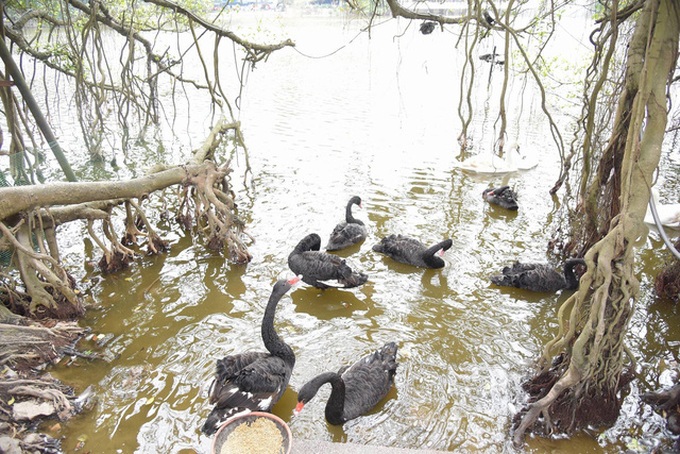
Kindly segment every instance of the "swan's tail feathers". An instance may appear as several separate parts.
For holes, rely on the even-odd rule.
[[[498,275],[494,275],[490,277],[491,282],[496,285],[501,286],[514,286],[514,283],[512,277],[505,274],[502,274]]]
[[[380,361],[383,365],[384,369],[388,371],[389,377],[392,382],[398,365],[396,358],[398,348],[396,342],[389,342],[375,352]]]
[[[347,288],[356,287],[360,286],[367,282],[368,278],[367,274],[355,272],[345,278],[341,281],[345,284],[343,286]]]
[[[341,281],[335,280],[331,279],[333,280],[317,280],[317,282],[324,285],[328,287],[337,288],[342,288],[347,287]]]
[[[209,436],[214,434],[225,421],[230,418],[238,415],[250,413],[252,411],[248,408],[236,407],[215,407],[210,413],[201,429],[203,433]]]
[[[338,270],[339,277],[337,279],[341,286],[342,287],[349,288],[356,287],[362,285],[367,281],[368,277],[366,274],[359,272],[354,271],[346,262],[346,260],[343,260],[341,265]]]

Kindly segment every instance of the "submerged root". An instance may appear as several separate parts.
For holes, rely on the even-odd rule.
[[[133,256],[117,249],[108,254],[104,254],[98,263],[98,266],[101,271],[106,274],[110,273],[114,273],[128,268],[133,259]]]
[[[630,381],[626,374],[615,389],[600,389],[596,386],[583,387],[584,380],[578,380],[578,374],[571,369],[563,373],[560,367],[555,367],[547,371],[541,372],[524,383],[523,387],[530,396],[530,403],[513,418],[513,441],[517,446],[521,445],[525,433],[529,432],[544,436],[556,434],[570,434],[588,427],[600,427],[612,425],[618,417],[622,402],[621,391]]]
[[[199,173],[188,174],[180,205],[180,212],[177,216],[177,221],[188,231],[196,222],[198,230],[203,232],[207,238],[207,247],[214,251],[226,251],[230,262],[238,264],[247,264],[252,258],[242,238],[244,231],[243,223],[237,218],[232,194],[226,182],[227,176],[231,170],[227,167],[217,167],[210,163],[206,163]]]

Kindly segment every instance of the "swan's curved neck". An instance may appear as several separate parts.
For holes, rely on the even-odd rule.
[[[308,251],[319,251],[321,242],[319,235],[309,235],[298,243],[294,249],[293,253],[300,253]]]
[[[345,219],[347,223],[358,223],[358,222],[353,216],[352,211],[352,207],[354,203],[355,202],[351,201],[347,204],[346,208],[346,212]]]
[[[344,412],[346,390],[344,381],[339,374],[332,372],[323,375],[325,375],[326,382],[330,383],[332,387],[331,393],[325,408],[325,415],[328,422],[337,425],[342,424],[346,421],[343,416]]]
[[[315,377],[301,388],[298,394],[299,403],[305,403],[314,398],[321,386],[329,382],[332,387],[331,393],[325,407],[325,416],[328,422],[335,425],[341,425],[347,420],[344,418],[345,392],[345,383],[339,374],[335,372],[326,372]]]
[[[445,240],[429,248],[424,252],[423,257],[423,261],[429,266],[436,268],[440,268],[446,265],[443,259],[436,255],[440,250],[444,251],[450,249],[450,240]]]
[[[574,290],[578,288],[579,282],[574,270],[577,265],[585,265],[585,260],[580,258],[575,258],[566,260],[564,267],[564,274],[566,282],[566,288],[569,290]]]
[[[265,346],[272,355],[280,357],[288,364],[292,367],[295,362],[295,358],[294,353],[290,347],[278,336],[274,327],[274,318],[277,305],[283,294],[277,294],[277,292],[273,292],[270,297],[263,317],[261,328],[261,335]]]

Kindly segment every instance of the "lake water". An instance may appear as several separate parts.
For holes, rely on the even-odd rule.
[[[298,17],[288,13],[234,14],[224,20],[228,27],[246,34],[261,31],[273,41],[290,37],[297,45],[275,53],[245,74],[245,85],[237,103],[253,171],[252,184],[241,184],[244,156],[237,156],[232,181],[241,215],[254,242],[249,247],[254,259],[246,266],[231,265],[205,248],[205,242],[156,215],[154,220],[172,245],[169,254],[139,259],[129,270],[106,277],[87,265],[79,274],[80,284],[95,304],[81,323],[109,340],[105,347],[109,361],[92,362],[81,359],[55,367],[54,374],[80,391],[92,384],[99,397],[95,408],[65,425],[62,434],[67,452],[84,443],[82,451],[101,452],[177,453],[208,452],[211,441],[198,430],[210,410],[208,391],[217,358],[249,349],[263,350],[259,324],[273,283],[289,274],[287,256],[302,237],[314,231],[325,241],[353,195],[362,196],[364,208],[354,213],[369,226],[369,236],[363,244],[340,254],[370,278],[360,289],[321,291],[302,285],[282,298],[274,323],[281,337],[295,350],[297,361],[289,387],[273,412],[288,422],[294,438],[470,452],[512,452],[508,437],[512,418],[525,399],[520,387],[544,345],[557,331],[556,313],[568,294],[542,295],[497,288],[487,278],[514,260],[547,262],[546,246],[553,233],[550,223],[559,206],[547,193],[559,174],[559,157],[540,111],[540,102],[516,75],[510,82],[508,140],[518,142],[522,152],[540,161],[536,168],[503,176],[469,174],[456,167],[462,45],[456,48],[458,36],[449,30],[422,35],[415,24],[380,17],[369,35],[361,31],[366,21],[319,9]],[[648,448],[665,435],[663,419],[638,402],[638,393],[672,384],[677,369],[678,309],[654,297],[651,280],[664,262],[659,239],[652,237],[640,250],[638,269],[643,288],[628,340],[639,361],[639,373],[616,426],[602,434],[579,435],[566,440],[528,439],[529,452],[621,452],[638,441]],[[341,427],[328,426],[322,412],[329,390],[324,388],[299,417],[291,417],[298,389],[313,376],[348,364],[389,341],[399,344],[396,387],[374,411]],[[394,233],[413,236],[430,245],[450,237],[454,245],[445,255],[446,267],[440,270],[421,270],[398,264],[370,250],[381,237]],[[481,71],[475,82],[475,116],[470,131],[474,153],[492,148],[497,134],[496,113],[502,72],[478,60]],[[207,133],[211,119],[204,106],[188,97],[190,116],[175,122],[192,131],[183,135],[165,130],[166,148],[175,154],[157,159],[182,163]],[[63,247],[65,261],[81,269],[82,260],[99,260],[99,254],[87,240],[83,249],[82,228],[74,226]],[[510,213],[482,201],[483,188],[508,183],[518,192],[520,209]],[[502,37],[492,36],[480,44],[479,54],[502,48]],[[571,27],[563,27],[562,45],[582,48]],[[223,46],[226,75],[240,67],[229,61],[231,46]],[[553,104],[564,102],[562,122],[573,107],[556,95]]]

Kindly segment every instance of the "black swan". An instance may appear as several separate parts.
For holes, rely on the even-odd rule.
[[[484,190],[482,194],[484,200],[485,200],[491,204],[497,205],[509,210],[518,210],[517,198],[515,192],[508,186],[504,186],[497,188],[492,188],[490,187]]]
[[[352,214],[352,206],[356,205],[360,207],[362,202],[360,196],[354,196],[349,201],[346,207],[345,221],[338,224],[331,233],[330,238],[325,250],[332,251],[343,249],[365,240],[367,235],[366,229],[362,221],[355,219]]]
[[[331,287],[350,288],[359,286],[367,282],[367,275],[353,271],[343,258],[320,251],[321,240],[318,234],[313,233],[308,235],[300,241],[288,257],[289,268],[297,275],[301,275],[302,281],[317,288],[324,289]]]
[[[430,268],[441,268],[445,266],[445,262],[440,256],[452,246],[452,239],[447,239],[428,248],[419,241],[399,234],[385,237],[378,243],[373,246],[373,251],[384,254],[399,262],[419,267]]]
[[[425,21],[420,25],[419,29],[422,34],[426,35],[430,34],[434,31],[436,24],[436,22],[429,21]]]
[[[364,357],[350,366],[341,368],[338,372],[327,372],[317,376],[303,386],[298,393],[298,402],[293,414],[297,415],[303,408],[316,394],[320,387],[326,383],[330,383],[333,388],[325,408],[325,417],[330,424],[341,425],[347,421],[361,416],[373,408],[389,391],[393,385],[397,366],[396,358],[397,346],[393,341],[386,344],[380,349]]]
[[[268,352],[248,352],[227,356],[217,361],[215,377],[211,385],[209,401],[214,406],[201,430],[207,435],[212,435],[224,420],[238,413],[254,411],[269,411],[282,395],[287,387],[295,362],[294,352],[277,334],[274,327],[274,317],[277,304],[284,294],[299,281],[299,276],[286,280],[279,280],[274,286],[265,310],[261,328],[261,335]]]
[[[548,264],[537,264],[533,263],[525,264],[516,261],[511,267],[504,267],[501,274],[490,277],[492,283],[501,286],[514,287],[537,292],[555,292],[563,289],[574,290],[578,288],[579,282],[574,269],[578,265],[585,265],[585,260],[581,258],[570,258],[565,261],[563,272],[561,273]]]

